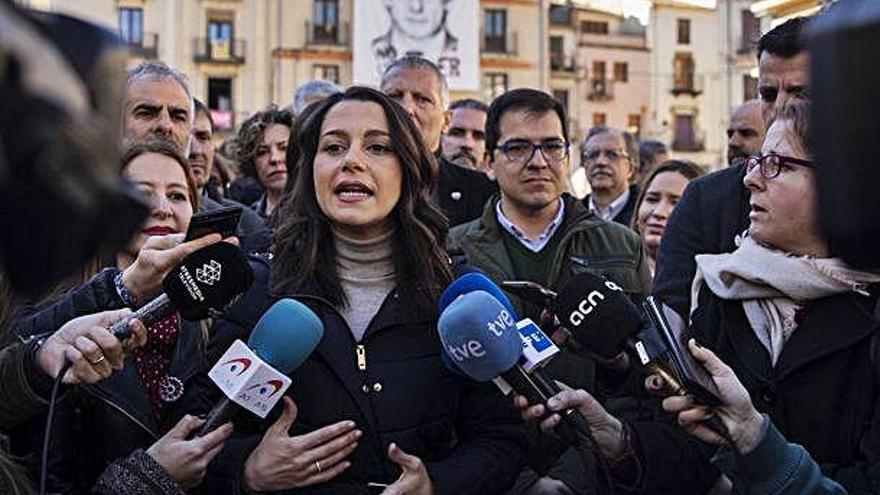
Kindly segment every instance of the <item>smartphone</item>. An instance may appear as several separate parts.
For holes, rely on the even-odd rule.
[[[550,308],[557,295],[557,293],[544,287],[537,283],[529,281],[503,281],[501,284],[504,290],[528,302],[544,308]]]
[[[192,216],[186,236],[185,241],[189,241],[198,238],[214,233],[218,233],[224,238],[235,235],[239,220],[244,208],[240,206],[230,206],[196,214]]]
[[[377,483],[371,482],[367,484],[367,491],[369,495],[380,495],[388,486],[387,484]]]
[[[690,394],[703,404],[713,407],[721,405],[718,390],[711,376],[691,354],[688,349],[687,342],[691,337],[684,321],[675,311],[650,295],[644,303],[644,307],[649,317],[668,348],[664,358],[668,369],[674,374],[686,393]]]

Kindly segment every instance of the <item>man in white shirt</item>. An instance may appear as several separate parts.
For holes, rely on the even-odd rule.
[[[632,218],[638,194],[638,186],[631,183],[635,176],[638,159],[638,143],[630,133],[607,127],[596,127],[591,130],[581,148],[581,162],[585,168],[586,173],[592,192],[584,200],[586,206],[604,220],[612,221],[629,226]]]

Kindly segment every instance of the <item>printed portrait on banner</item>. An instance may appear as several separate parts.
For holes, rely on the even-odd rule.
[[[383,70],[396,59],[406,55],[418,55],[435,62],[447,78],[451,89],[472,90],[478,89],[478,74],[479,52],[478,27],[479,12],[477,0],[355,0],[354,21],[354,80],[356,84],[378,85]]]

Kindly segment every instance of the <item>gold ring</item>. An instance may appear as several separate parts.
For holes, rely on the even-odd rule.
[[[322,472],[322,468],[320,462],[316,460],[314,463],[316,470],[316,474],[320,473]]]
[[[100,356],[100,357],[95,360],[89,362],[93,365],[96,365],[100,363],[105,360],[105,356],[103,355]]]

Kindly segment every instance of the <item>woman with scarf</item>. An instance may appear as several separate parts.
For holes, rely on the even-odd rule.
[[[749,158],[744,184],[751,192],[750,228],[738,241],[738,249],[730,254],[697,255],[697,271],[692,290],[691,329],[699,344],[712,350],[731,367],[746,388],[758,411],[766,414],[787,440],[801,444],[829,475],[851,493],[880,493],[880,401],[880,341],[876,336],[879,324],[872,314],[877,304],[880,274],[856,270],[831,255],[818,225],[815,174],[809,130],[809,106],[800,102],[779,109],[767,133],[761,156]],[[735,482],[748,483],[747,473]]]
[[[161,478],[158,483],[169,487],[190,488],[200,482],[208,462],[217,452],[232,429],[227,426],[198,441],[183,445],[185,440],[202,422],[185,414],[193,404],[182,398],[190,386],[190,381],[205,365],[203,333],[199,324],[184,321],[174,314],[147,329],[147,344],[132,351],[121,370],[113,370],[101,347],[91,342],[77,342],[78,347],[102,376],[110,375],[102,381],[65,390],[57,405],[48,464],[50,492],[87,493],[110,462],[140,452],[131,459],[115,465],[118,476],[103,477],[99,487],[131,478],[127,473],[135,465],[124,462],[137,462]],[[17,321],[13,329],[20,338],[38,337],[53,332],[70,319],[90,313],[143,305],[161,292],[161,283],[165,273],[188,254],[221,239],[216,234],[181,244],[198,200],[188,162],[173,145],[163,141],[149,141],[130,145],[123,153],[121,174],[151,201],[150,215],[125,250],[116,253],[114,261],[98,265],[107,267],[86,282]],[[40,454],[46,416],[39,416],[10,432],[12,452],[18,455]]]

